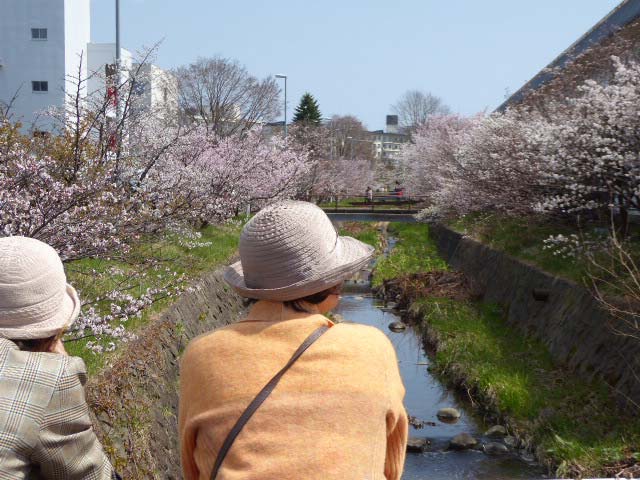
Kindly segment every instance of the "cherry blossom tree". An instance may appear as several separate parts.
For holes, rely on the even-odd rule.
[[[547,139],[548,144],[543,160],[547,168],[543,178],[552,193],[536,206],[539,210],[545,212],[579,213],[601,211],[607,219],[612,208],[619,214],[621,231],[625,236],[628,226],[628,211],[640,208],[640,119],[636,109],[640,101],[640,64],[633,62],[625,63],[614,57],[615,71],[613,78],[606,84],[600,84],[590,79],[578,88],[579,95],[557,108]]]
[[[290,147],[297,151],[304,152],[307,164],[307,170],[302,183],[299,187],[299,196],[308,200],[325,201],[338,195],[343,196],[359,196],[364,195],[367,186],[375,186],[375,166],[370,159],[362,155],[352,157],[350,149],[340,151],[334,147],[340,140],[335,134],[335,130],[341,125],[343,120],[347,118],[349,126],[355,131],[363,126],[355,124],[352,118],[343,117],[337,117],[335,124],[329,127],[301,124],[293,125],[290,131],[289,142]]]
[[[82,268],[76,261],[87,258],[116,259],[120,262],[130,262],[129,252],[142,242],[179,233],[186,246],[200,246],[197,230],[202,224],[228,221],[249,203],[262,204],[273,200],[297,195],[309,172],[308,149],[286,144],[281,138],[266,140],[254,130],[221,138],[204,126],[180,124],[165,111],[143,108],[136,104],[135,84],[140,79],[137,67],[125,76],[118,88],[122,102],[120,114],[114,115],[113,98],[96,96],[80,101],[84,79],[78,77],[76,95],[61,109],[48,112],[56,126],[50,135],[39,137],[24,136],[5,118],[0,119],[0,235],[23,235],[37,238],[53,246],[70,268]],[[131,265],[116,283],[111,281],[119,275],[111,271],[84,271],[79,274],[104,282],[106,290],[94,298],[85,298],[80,320],[69,337],[76,339],[93,338],[88,346],[98,351],[113,348],[110,342],[130,338],[125,322],[159,300],[183,292],[188,279],[176,275],[161,263],[143,259]]]
[[[404,173],[404,183],[411,192],[428,197],[433,206],[440,209],[444,212],[456,211],[461,213],[467,210],[468,206],[465,194],[464,175],[458,160],[458,154],[463,138],[478,120],[477,118],[467,118],[455,115],[431,116],[425,124],[417,128],[413,136],[413,142],[407,145],[402,152],[401,167]]]

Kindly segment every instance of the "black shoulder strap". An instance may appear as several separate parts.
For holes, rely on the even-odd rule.
[[[299,347],[288,362],[263,388],[244,411],[228,434],[219,452],[211,474],[211,480],[215,479],[220,468],[228,452],[239,433],[247,422],[271,393],[277,385],[283,375],[310,346],[327,331],[329,327],[325,325],[320,327],[310,334]]]

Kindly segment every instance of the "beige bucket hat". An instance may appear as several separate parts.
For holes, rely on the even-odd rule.
[[[62,329],[71,325],[77,318],[80,312],[80,301],[74,288],[67,284],[62,262],[54,249],[41,241],[25,237],[15,236],[0,238],[0,337],[12,339],[31,339],[46,338],[56,334]]]
[[[228,267],[224,275],[225,280],[240,294],[248,298],[282,301],[294,300],[322,291],[338,284],[365,266],[373,256],[374,248],[351,237],[339,236],[330,220],[322,209],[311,203],[298,201],[283,201],[265,208],[255,215],[245,226],[241,235],[239,248],[241,260]]]

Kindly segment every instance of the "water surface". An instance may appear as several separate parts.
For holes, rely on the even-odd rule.
[[[428,438],[432,442],[430,450],[423,453],[407,453],[403,480],[477,479],[496,480],[545,478],[541,466],[525,461],[516,453],[498,457],[489,456],[477,450],[460,452],[446,450],[449,439],[461,432],[468,432],[481,441],[488,442],[481,436],[488,426],[480,424],[450,392],[428,372],[430,360],[424,353],[421,341],[412,328],[408,328],[403,333],[393,333],[388,328],[389,324],[400,319],[395,313],[381,309],[382,304],[368,293],[368,287],[362,284],[357,285],[347,284],[340,304],[335,313],[341,315],[345,320],[377,327],[388,336],[396,349],[400,370],[406,390],[405,406],[409,414],[424,421],[435,422],[437,426],[427,426],[421,429],[410,428],[410,436]],[[446,424],[437,419],[436,412],[443,407],[455,407],[463,414],[456,424]]]

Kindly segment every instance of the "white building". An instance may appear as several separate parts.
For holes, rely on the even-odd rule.
[[[177,112],[178,105],[177,96],[177,80],[172,74],[152,64],[147,63],[143,64],[134,63],[133,55],[128,50],[120,48],[120,63],[121,67],[119,83],[123,84],[133,77],[135,81],[133,91],[136,95],[136,106],[149,110],[157,110],[164,109],[168,112]],[[109,89],[113,89],[116,85],[117,81],[114,75],[115,71],[113,68],[116,62],[116,48],[114,43],[89,43],[88,48],[88,94],[93,101],[99,104],[104,101]]]
[[[386,120],[386,130],[381,130],[369,132],[369,135],[372,140],[374,151],[374,155],[376,159],[383,159],[395,163],[399,158],[403,147],[410,139],[409,135],[401,132],[398,126],[398,115],[387,115]]]
[[[41,118],[41,112],[52,106],[63,107],[68,95],[72,95],[76,87],[69,78],[86,77],[86,51],[90,38],[90,0],[0,0],[0,103],[4,106],[11,104],[10,114],[13,121],[21,121],[27,129],[45,129],[50,125],[46,118]]]
[[[164,110],[169,113],[176,113],[178,109],[178,83],[176,78],[173,74],[162,69],[152,64],[135,64],[134,68],[136,75],[136,92],[140,100],[138,104],[144,108],[156,111],[159,110]]]
[[[87,92],[90,98],[94,103],[99,105],[103,103],[108,92],[107,83],[110,82],[109,88],[115,88],[117,83],[115,75],[116,51],[115,43],[89,43],[87,48],[88,54],[88,61],[87,70],[88,74],[87,87]],[[133,65],[133,55],[127,50],[121,47],[120,52],[121,75],[120,82],[128,80],[129,76],[129,72]],[[115,107],[112,112],[115,116]]]

